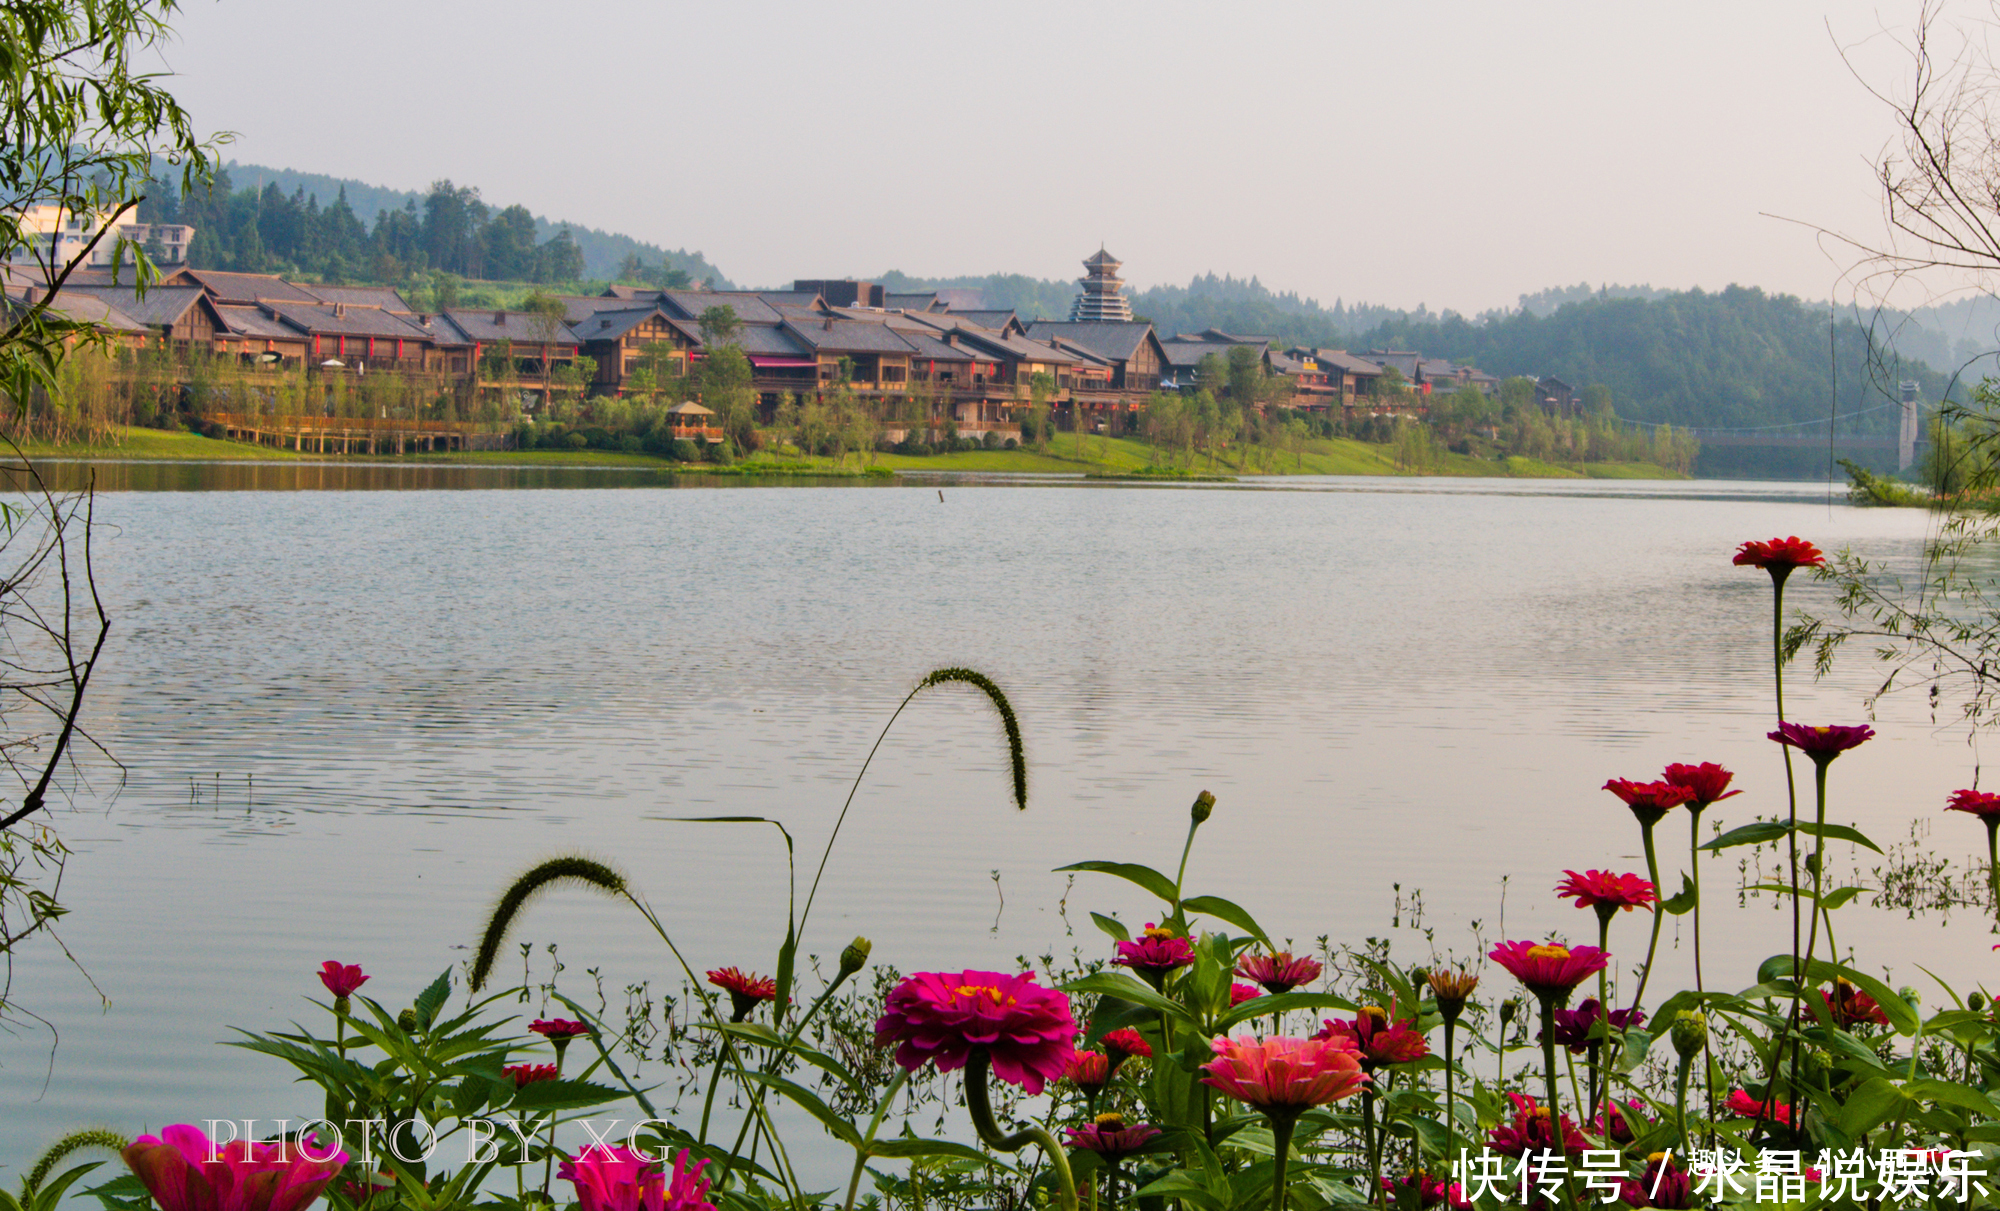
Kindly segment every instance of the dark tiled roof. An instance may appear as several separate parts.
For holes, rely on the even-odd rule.
[[[833,354],[851,352],[908,355],[912,348],[896,331],[883,323],[841,319],[829,319],[816,322],[805,320],[789,320],[785,329],[797,339],[820,353]]]
[[[893,293],[885,292],[884,304],[887,309],[925,312],[939,309],[942,303],[935,291],[911,293]]]
[[[414,314],[415,310],[396,288],[385,286],[340,286],[314,285],[308,288],[324,302],[376,306],[386,311],[402,314]]]
[[[1003,329],[1011,322],[1018,322],[1017,312],[1011,308],[1004,310],[980,310],[954,311],[947,314],[957,318],[992,329]]]
[[[1057,337],[1115,361],[1128,360],[1134,356],[1152,330],[1151,323],[1140,321],[1065,322],[1038,320],[1025,325],[1028,337],[1039,341]]]
[[[587,342],[620,339],[651,317],[657,316],[673,324],[673,317],[668,316],[658,305],[648,304],[636,307],[629,306],[620,310],[602,310],[572,325],[576,338]]]
[[[289,283],[274,275],[223,272],[212,270],[181,269],[170,277],[176,283],[188,281],[202,286],[220,302],[239,303],[252,303],[262,299],[317,303],[318,297],[306,288]]]
[[[778,323],[782,318],[776,309],[761,294],[749,292],[721,292],[663,291],[660,298],[668,305],[670,314],[677,313],[686,319],[697,320],[704,311],[714,306],[730,306],[740,321],[747,323]],[[818,296],[807,296],[807,302]]]
[[[813,348],[794,337],[785,328],[775,325],[744,325],[732,342],[747,355],[802,358],[813,355]],[[683,322],[688,327],[695,327],[691,323]]]
[[[976,359],[973,350],[952,347],[936,337],[916,329],[899,330],[899,336],[910,346],[913,356],[919,359],[946,361],[968,361]]]
[[[298,330],[285,324],[256,305],[216,305],[216,313],[231,336],[263,339],[301,340],[301,334]]]
[[[1382,367],[1375,362],[1337,350],[1318,349],[1314,351],[1316,358],[1324,369],[1362,376],[1379,376],[1382,372]]]
[[[960,325],[955,330],[964,340],[986,348],[998,355],[1014,360],[1046,363],[1060,365],[1074,365],[1080,360],[1078,356],[1046,341],[1036,340],[971,325]]]
[[[1160,342],[1169,365],[1176,369],[1196,367],[1206,356],[1213,355],[1227,360],[1228,350],[1234,346],[1210,342],[1177,339]]]
[[[94,292],[87,293],[65,289],[58,292],[48,310],[70,320],[90,324],[102,330],[135,333],[151,333],[155,330],[147,324],[127,314],[111,302]],[[9,297],[5,305],[8,314],[17,314],[26,306],[24,301]]]
[[[652,305],[650,300],[640,304],[628,299],[608,296],[560,296],[566,308],[566,322],[575,325],[600,312],[632,310],[635,306],[648,307]]]
[[[155,285],[140,299],[132,287],[89,286],[73,288],[75,293],[95,295],[120,311],[146,325],[163,327],[175,323],[204,296],[204,291],[199,286],[159,286]],[[72,288],[65,287],[63,294],[72,294]]]
[[[307,333],[340,336],[381,337],[410,340],[428,340],[431,332],[412,321],[375,308],[349,307],[337,313],[334,305],[320,304],[308,305],[282,301],[267,301],[265,305],[292,326]]]
[[[548,332],[546,319],[528,312],[463,309],[454,309],[445,313],[456,327],[477,343],[492,343],[507,340],[520,344],[576,344],[579,337],[567,324],[555,323],[553,332]]]

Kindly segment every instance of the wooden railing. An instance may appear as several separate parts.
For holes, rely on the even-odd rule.
[[[229,428],[251,428],[370,432],[468,433],[482,431],[478,423],[367,417],[342,417],[275,415],[253,416],[225,413],[210,413],[204,418]]]

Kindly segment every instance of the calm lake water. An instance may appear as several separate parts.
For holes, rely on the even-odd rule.
[[[1218,796],[1190,867],[1190,889],[1235,899],[1285,938],[1392,936],[1399,958],[1474,954],[1480,938],[1594,932],[1594,919],[1550,894],[1565,868],[1642,869],[1635,825],[1601,783],[1680,760],[1724,762],[1748,793],[1712,811],[1735,823],[1783,809],[1782,763],[1769,741],[1768,577],[1728,564],[1739,540],[1793,533],[1911,565],[1927,522],[1920,512],[1855,510],[1804,484],[1322,480],[1172,487],[950,482],[678,489],[651,473],[180,466],[107,471],[100,578],[116,619],[90,722],[130,773],[121,791],[108,768],[58,823],[74,850],[62,937],[106,999],[46,943],[17,960],[15,993],[49,1028],[24,1020],[0,1041],[0,1161],[18,1165],[61,1129],[101,1122],[127,1132],[213,1117],[293,1117],[317,1107],[278,1062],[217,1044],[235,1027],[323,1026],[314,969],[331,957],[374,973],[366,991],[395,1006],[465,954],[492,897],[525,864],[561,850],[606,855],[631,874],[696,965],[770,969],[785,917],[785,855],[773,830],[669,823],[664,817],[754,813],[782,819],[800,841],[801,893],[850,780],[894,705],[928,669],[963,663],[991,674],[1019,708],[1030,762],[1030,808],[1011,807],[997,726],[975,695],[937,691],[907,711],[877,758],[830,864],[804,949],[829,958],[857,932],[900,969],[1009,965],[1017,955],[1105,947],[1086,910],[1152,919],[1136,888],[1050,870],[1089,857],[1173,865],[1196,791]],[[1836,764],[1833,814],[1888,842],[1937,823],[1927,843],[1960,858],[1984,848],[1976,824],[1938,815],[1948,791],[1972,783],[1976,751],[1908,706],[1885,712],[1878,739]],[[615,1004],[628,983],[678,984],[667,953],[613,905],[560,893],[530,912],[521,939],[561,945],[564,989],[594,1004],[593,968]],[[1841,941],[1902,983],[1981,978],[1992,966],[1986,927],[1853,906],[1841,913]],[[1747,986],[1756,961],[1786,947],[1789,918],[1767,897],[1733,908],[1737,854],[1708,864],[1710,981]],[[1795,719],[1860,723],[1865,660],[1824,683],[1792,680]],[[1643,921],[1617,923],[1612,948],[1629,963],[1643,951]],[[1688,952],[1669,923],[1667,967],[1654,988],[1678,987]],[[1677,819],[1662,832],[1669,871],[1686,838]]]

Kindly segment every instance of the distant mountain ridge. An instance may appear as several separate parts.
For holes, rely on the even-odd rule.
[[[603,280],[614,279],[627,256],[636,255],[649,266],[664,265],[685,271],[695,283],[712,280],[716,289],[733,289],[733,284],[700,252],[666,248],[631,237],[567,221],[535,215],[536,241],[546,241],[565,227],[583,252],[586,277]],[[287,196],[301,189],[323,209],[330,207],[345,187],[348,205],[362,225],[372,229],[382,210],[421,209],[427,190],[400,190],[358,180],[231,161],[223,166],[236,189],[276,184]],[[496,210],[507,204],[481,198]]]

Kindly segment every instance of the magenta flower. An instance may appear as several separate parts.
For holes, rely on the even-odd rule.
[[[214,1146],[199,1128],[185,1124],[166,1127],[159,1136],[143,1135],[122,1151],[122,1157],[163,1211],[300,1211],[315,1201],[348,1161],[347,1153],[338,1150],[321,1160],[306,1159],[305,1151],[325,1151],[292,1143],[260,1144],[241,1139]]]
[[[514,1080],[517,1089],[533,1083],[559,1079],[560,1073],[558,1066],[551,1064],[521,1064],[502,1067],[502,1072]]]
[[[1580,874],[1573,870],[1566,870],[1567,879],[1555,886],[1560,898],[1575,899],[1577,908],[1586,908],[1602,905],[1612,912],[1621,909],[1628,912],[1637,907],[1649,908],[1657,899],[1655,885],[1635,874],[1618,874],[1593,869]]]
[[[1860,745],[1876,735],[1870,726],[1809,726],[1790,723],[1780,723],[1778,729],[1767,734],[1767,738],[1784,745],[1800,749],[1818,765],[1826,765],[1842,752]]]
[[[1553,1010],[1555,1043],[1579,1054],[1598,1040],[1592,1038],[1603,1015],[1601,1004],[1593,997],[1580,1003],[1575,1010]],[[1611,1027],[1617,1032],[1642,1025],[1647,1016],[1639,1009],[1613,1010],[1610,1016]]]
[[[1105,1033],[1099,1042],[1108,1058],[1113,1073],[1128,1059],[1135,1057],[1149,1059],[1154,1055],[1151,1047],[1137,1031],[1130,1028],[1121,1028]]]
[[[1592,946],[1569,947],[1559,943],[1538,943],[1515,941],[1501,943],[1488,955],[1539,997],[1559,1003],[1565,1001],[1578,983],[1606,968],[1610,957],[1606,951]]]
[[[1077,1051],[1072,1056],[1063,1075],[1064,1080],[1075,1086],[1087,1095],[1094,1096],[1106,1086],[1112,1078],[1113,1070],[1110,1060],[1105,1054],[1092,1051]]]
[[[1015,975],[969,970],[957,973],[917,973],[890,991],[874,1032],[877,1046],[897,1042],[896,1062],[912,1073],[933,1060],[941,1072],[962,1068],[976,1051],[990,1055],[993,1074],[1035,1096],[1063,1074],[1073,1053],[1077,1029],[1065,995],[1039,986],[1034,972]]]
[[[359,965],[344,966],[336,961],[329,960],[324,963],[322,968],[317,974],[331,995],[337,998],[350,998],[358,988],[370,978]]]
[[[1126,966],[1156,984],[1169,972],[1195,962],[1195,957],[1188,939],[1149,922],[1138,940],[1115,942],[1118,958],[1113,960],[1114,965]]]
[[[1091,1124],[1064,1129],[1071,1145],[1096,1153],[1113,1163],[1138,1152],[1151,1140],[1161,1134],[1159,1128],[1143,1123],[1126,1126],[1122,1114],[1107,1113],[1098,1116]]]
[[[1613,793],[1623,801],[1643,826],[1655,825],[1671,808],[1691,801],[1692,792],[1685,788],[1663,781],[1643,783],[1625,779],[1610,779],[1602,788]]]
[[[1620,1199],[1626,1205],[1635,1208],[1658,1208],[1664,1211],[1684,1211],[1695,1206],[1688,1175],[1672,1163],[1671,1158],[1656,1153],[1657,1159],[1650,1159],[1639,1181],[1626,1180],[1620,1183]]]
[[[1576,1156],[1589,1146],[1568,1115],[1562,1115],[1557,1123],[1552,1125],[1550,1111],[1525,1095],[1510,1092],[1506,1095],[1514,1107],[1513,1119],[1490,1132],[1488,1145],[1493,1151],[1509,1156],[1539,1155],[1544,1150]]]
[[[1688,804],[1691,811],[1698,813],[1713,803],[1742,793],[1742,791],[1727,789],[1733,777],[1732,772],[1712,761],[1698,764],[1673,763],[1666,766],[1662,776],[1663,781],[1691,792]]]
[[[1351,1043],[1345,1039],[1306,1039],[1277,1036],[1264,1039],[1219,1037],[1209,1041],[1217,1057],[1204,1066],[1202,1082],[1265,1113],[1295,1112],[1344,1098],[1360,1090],[1369,1080]]]
[[[1612,1100],[1607,1103],[1607,1113],[1597,1115],[1592,1122],[1592,1130],[1606,1140],[1620,1145],[1631,1144],[1636,1137],[1634,1124],[1644,1128],[1652,1126],[1652,1119],[1647,1116],[1645,1103],[1638,1099],[1629,1099],[1623,1103]]]
[[[1824,566],[1824,554],[1811,542],[1792,536],[1772,539],[1767,541],[1744,541],[1731,561],[1734,566],[1753,566],[1765,569],[1780,581],[1798,566]]]
[[[733,1022],[743,1022],[761,1002],[776,1000],[776,979],[744,973],[734,966],[707,971],[707,979],[710,984],[723,989],[729,994],[732,1002]]]
[[[1402,1200],[1406,1194],[1414,1193],[1416,1211],[1427,1211],[1445,1202],[1456,1211],[1467,1211],[1473,1205],[1464,1198],[1460,1184],[1447,1183],[1428,1174],[1412,1173],[1402,1178],[1382,1177],[1380,1182],[1390,1206],[1399,1208],[1405,1205]]]
[[[1230,1003],[1232,1008],[1245,1002],[1257,999],[1263,995],[1262,991],[1254,985],[1237,982],[1231,984],[1230,995]]]
[[[1372,1072],[1381,1065],[1414,1062],[1430,1054],[1425,1036],[1414,1029],[1415,1021],[1408,1019],[1392,1022],[1381,1008],[1365,1006],[1353,1020],[1326,1019],[1322,1029],[1313,1038],[1344,1040],[1359,1054],[1364,1071]]]
[[[1246,954],[1239,958],[1234,973],[1259,985],[1270,994],[1282,994],[1318,979],[1322,972],[1322,964],[1309,957],[1294,958],[1289,952],[1278,952],[1274,954]]]
[[[1969,789],[1962,789],[1951,793],[1946,810],[1965,812],[1986,821],[2000,816],[2000,794]]]
[[[537,1019],[530,1024],[529,1030],[552,1040],[566,1040],[591,1033],[590,1029],[582,1022],[557,1018],[546,1020]]]
[[[692,1162],[686,1149],[678,1153],[670,1182],[658,1161],[627,1147],[592,1144],[561,1164],[557,1175],[573,1184],[581,1211],[716,1211],[706,1198],[711,1182],[700,1175],[708,1160]]]

